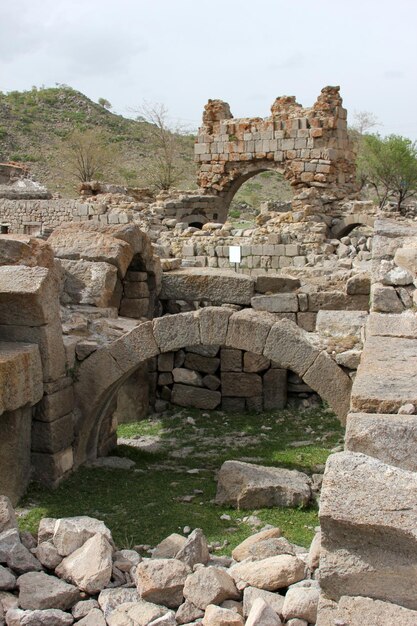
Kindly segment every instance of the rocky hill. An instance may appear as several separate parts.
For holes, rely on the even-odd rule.
[[[155,151],[155,145],[151,125],[144,121],[126,118],[115,114],[91,100],[81,93],[67,86],[59,86],[55,88],[44,88],[21,92],[0,93],[0,161],[14,161],[27,163],[34,176],[41,182],[47,185],[52,192],[59,192],[64,196],[74,196],[77,182],[66,166],[66,156],[69,139],[74,130],[87,131],[93,129],[107,137],[113,156],[107,176],[114,183],[144,186],[148,184],[146,172],[148,163]],[[185,188],[195,187],[195,168],[193,160],[193,149],[194,139],[193,135],[178,135],[179,157],[182,174],[178,186]]]

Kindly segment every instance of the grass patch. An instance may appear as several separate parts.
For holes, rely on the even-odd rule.
[[[20,528],[36,532],[41,517],[58,517],[78,515],[90,515],[103,520],[110,527],[117,545],[127,547],[137,544],[155,544],[172,532],[181,532],[184,526],[201,527],[210,541],[226,545],[223,551],[227,553],[254,530],[245,520],[246,516],[255,515],[263,522],[279,526],[290,541],[307,546],[312,538],[317,521],[317,511],[314,506],[304,509],[263,509],[255,511],[239,511],[225,507],[218,507],[213,502],[216,490],[215,475],[224,460],[239,459],[261,464],[301,470],[311,474],[321,470],[330,451],[342,438],[342,428],[332,412],[324,408],[299,412],[287,410],[256,414],[232,414],[219,411],[173,410],[137,423],[120,425],[118,433],[122,438],[151,437],[158,447],[152,452],[126,445],[119,445],[114,454],[132,459],[136,464],[132,470],[126,470],[82,467],[54,491],[33,484],[20,507]],[[183,496],[193,496],[190,503],[182,501]],[[220,519],[225,513],[231,519]]]

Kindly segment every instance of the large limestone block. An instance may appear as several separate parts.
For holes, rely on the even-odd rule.
[[[272,326],[263,351],[263,355],[279,364],[282,368],[291,369],[301,377],[313,363],[319,353],[319,349],[315,346],[307,332],[301,329],[293,322],[284,318]]]
[[[286,407],[287,401],[287,370],[277,368],[275,369],[271,369],[266,372],[263,377],[263,386],[264,410],[282,409]]]
[[[28,235],[21,235],[14,233],[1,236],[0,253],[0,266],[7,265],[22,265],[31,267],[40,266],[48,268],[52,268],[54,263],[54,258],[52,250],[48,243],[38,238],[32,237]]]
[[[366,336],[368,337],[373,335],[380,336],[387,336],[411,338],[417,338],[417,314],[410,310],[408,310],[401,314],[389,314],[375,313],[373,312],[369,315],[366,326]]]
[[[255,587],[269,591],[274,591],[282,589],[303,579],[305,575],[305,565],[302,560],[295,556],[289,555],[280,555],[252,562],[244,562],[236,564],[230,569],[230,573],[233,577],[235,581],[241,581]]]
[[[219,367],[220,363],[220,359],[216,357],[204,357],[206,356],[191,353],[187,353],[185,358],[184,367],[189,369],[194,370],[208,374],[214,374]],[[200,322],[201,325],[201,319]]]
[[[32,452],[31,458],[33,477],[35,480],[53,488],[57,486],[62,479],[74,466],[74,458],[72,445],[67,448],[54,453],[48,453]]]
[[[267,312],[255,311],[252,309],[244,309],[233,314],[229,320],[228,331],[226,341],[226,345],[238,349],[250,351],[257,354],[262,354],[271,328],[276,321],[276,317],[272,314]]]
[[[395,251],[394,261],[397,265],[408,270],[413,276],[417,276],[417,247],[415,244],[413,247],[403,246],[405,247],[398,248],[396,252]]]
[[[159,354],[159,349],[154,337],[152,322],[148,321],[140,324],[127,333],[123,335],[118,339],[110,344],[109,351],[111,355],[124,372],[131,370],[147,360]]]
[[[65,558],[56,569],[56,573],[67,581],[75,584],[79,589],[88,593],[91,595],[99,592],[110,583],[112,571],[112,548],[108,540],[101,534],[96,534],[85,542],[83,546],[75,551]]]
[[[326,400],[338,416],[342,423],[344,423],[349,409],[352,386],[352,382],[350,378],[324,350],[320,354],[303,376],[304,382],[320,395],[322,399]]]
[[[63,259],[61,263],[63,270],[63,286],[64,294],[63,299],[66,304],[86,304],[101,307],[111,306],[117,281],[117,270],[115,266],[104,262],[94,262],[82,260],[69,260]]]
[[[251,352],[244,352],[243,357],[243,371],[251,373],[257,373],[266,370],[270,365],[270,360],[262,355],[255,354]]]
[[[1,266],[0,271],[0,324],[31,326],[39,326],[56,320],[59,316],[58,290],[50,270],[43,267],[9,266]]]
[[[217,345],[223,345],[226,341],[227,332],[229,319],[233,313],[233,310],[229,308],[215,307],[204,307],[198,311],[200,326],[201,343],[206,346]]]
[[[388,413],[396,413],[402,405],[408,403],[417,404],[417,340],[406,338],[371,336],[366,340],[356,378],[353,384],[351,400],[351,412]]]
[[[250,277],[230,271],[213,268],[188,268],[173,271],[163,274],[160,298],[164,300],[206,301],[218,304],[227,303],[249,305],[254,292],[254,281]]]
[[[111,231],[106,233],[103,228],[101,233],[84,226],[81,230],[78,224],[72,224],[70,225],[62,226],[54,230],[50,236],[48,242],[54,250],[55,256],[61,259],[82,260],[97,262],[106,262],[116,267],[120,277],[124,276],[131,261],[134,253],[130,244],[112,236]]]
[[[400,313],[404,310],[404,306],[397,294],[396,290],[390,286],[385,286],[378,283],[374,283],[371,288],[371,305],[372,311],[387,313]]]
[[[172,376],[175,383],[190,385],[198,387],[203,387],[202,376],[198,372],[185,368],[174,368],[172,372]]]
[[[192,312],[190,313],[181,313],[174,315],[166,315],[156,319],[152,322],[154,335],[156,342],[161,352],[166,352],[175,351],[184,347],[200,344],[200,337],[199,318],[197,313]]]
[[[254,296],[251,300],[251,305],[254,310],[265,311],[273,313],[292,312],[298,312],[298,299],[296,294],[290,293],[280,293],[282,294]]]
[[[197,607],[203,610],[210,604],[220,604],[226,600],[236,600],[240,599],[240,594],[235,585],[233,578],[224,570],[213,567],[207,567],[198,569],[187,577],[184,588],[184,597]]]
[[[416,472],[417,468],[417,458],[416,454],[417,444],[417,415],[385,415],[381,414],[351,413],[347,418],[345,438],[345,448],[353,452],[359,452],[378,459],[389,465]]]
[[[318,610],[318,615],[316,626],[335,626],[335,624],[347,624],[350,626],[365,626],[368,624],[378,626],[415,626],[417,623],[417,611],[411,610],[395,604],[360,596],[354,597],[342,596],[337,603],[321,595]]]
[[[61,556],[68,556],[76,550],[83,546],[86,541],[98,534],[104,537],[110,542],[112,541],[110,530],[105,525],[103,521],[87,516],[76,516],[78,517],[62,518],[57,520],[54,525],[52,541]]]
[[[42,397],[43,393],[42,368],[38,346],[32,344],[0,342],[0,414],[6,411],[14,411],[26,405],[34,406]]]
[[[58,319],[45,325],[41,326],[28,326],[0,325],[0,341],[13,342],[23,342],[38,345],[42,364],[43,376],[44,381],[51,381],[65,375],[65,360],[66,362],[65,350],[62,335],[62,328],[60,320]]]
[[[274,276],[269,274],[264,276],[258,276],[256,279],[256,284],[255,288],[256,292],[265,294],[268,293],[285,293],[297,290],[301,285],[299,279],[290,276],[278,275]]]
[[[220,404],[222,396],[220,392],[176,383],[173,387],[171,398],[171,403],[184,407],[197,408],[209,410],[215,409]]]
[[[29,483],[31,470],[31,431],[32,411],[30,406],[25,408],[3,413],[0,417],[0,493],[9,498],[14,506],[17,503],[20,497],[24,494]]]
[[[316,330],[325,337],[333,337],[337,338],[354,337],[359,341],[361,338],[361,331],[367,320],[368,313],[364,311],[332,311],[322,310],[317,313]]]
[[[74,418],[72,412],[50,423],[46,423],[41,421],[35,420],[32,421],[32,451],[41,452],[47,452],[54,453],[67,448],[72,444],[74,437]]]
[[[43,572],[29,572],[19,577],[17,582],[19,589],[19,604],[22,609],[50,609],[54,608],[64,610],[70,609],[80,598],[79,590],[74,586],[54,576],[50,576]]]
[[[237,461],[226,461],[222,466],[218,475],[218,479],[216,499],[217,504],[228,504],[243,509],[248,509],[277,506],[296,506],[308,504],[311,496],[310,480],[307,475],[297,471],[271,467],[265,467]]]
[[[176,559],[151,559],[144,560],[137,566],[136,575],[137,590],[142,598],[150,602],[161,604],[170,608],[177,608],[183,603],[183,595],[184,585],[188,575],[191,573],[191,568],[185,563]]]
[[[348,295],[339,291],[322,291],[319,292],[308,294],[308,310],[315,312],[322,310],[358,310],[369,311],[369,295]]]
[[[330,456],[326,466],[320,501],[320,520],[322,532],[322,545],[319,574],[321,587],[326,595],[335,600],[346,594],[353,595],[363,595],[400,604],[408,608],[417,609],[417,599],[414,590],[417,580],[417,475],[413,472],[402,470],[360,453],[344,452]]]
[[[231,372],[222,372],[221,375],[222,395],[226,397],[239,397],[248,398],[256,396],[262,396],[262,377],[255,373]]]

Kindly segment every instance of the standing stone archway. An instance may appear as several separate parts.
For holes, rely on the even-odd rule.
[[[209,100],[203,114],[203,124],[199,131],[195,146],[195,158],[199,166],[198,179],[199,187],[206,193],[219,197],[219,204],[224,220],[235,189],[242,184],[239,180],[250,177],[257,171],[268,169],[280,171],[296,190],[312,187],[325,190],[337,190],[339,196],[347,196],[356,189],[354,155],[347,131],[347,111],[343,107],[338,87],[324,87],[312,108],[302,108],[293,97],[284,96],[276,99],[271,108],[271,118],[233,118],[228,104],[220,100]]]
[[[319,349],[311,340],[306,332],[302,330],[292,321],[285,319],[278,320],[273,314],[245,309],[238,312],[223,307],[207,307],[194,312],[169,315],[141,324],[112,343],[98,350],[82,362],[77,372],[77,380],[74,387],[79,418],[74,449],[75,465],[97,457],[99,435],[103,418],[107,415],[115,394],[123,383],[142,362],[161,353],[175,351],[190,345],[223,345],[263,355],[286,369],[290,369],[297,374],[331,406],[343,423],[349,410],[351,379],[326,352]]]

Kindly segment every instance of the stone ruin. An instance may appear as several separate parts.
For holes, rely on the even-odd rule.
[[[336,89],[326,88],[312,109],[301,109],[292,99],[279,99],[269,120],[233,120],[224,104],[212,101],[206,109],[203,135],[199,135],[197,154],[202,164],[199,177],[204,193],[153,197],[148,192],[88,184],[79,200],[10,198],[1,186],[0,217],[11,228],[0,240],[0,494],[0,624],[116,625],[133,624],[215,624],[308,626],[417,624],[417,602],[414,590],[416,537],[417,347],[417,228],[413,220],[391,217],[352,197],[352,174],[349,147],[344,144],[346,118]],[[136,420],[171,403],[187,407],[261,410],[284,406],[287,400],[309,404],[319,397],[327,402],[346,426],[345,450],[328,458],[320,498],[320,530],[308,553],[279,537],[273,529],[252,537],[227,560],[209,554],[202,531],[195,530],[188,539],[173,535],[147,561],[131,550],[117,550],[104,523],[88,518],[42,520],[37,540],[18,530],[12,507],[24,493],[30,478],[54,487],[79,466],[109,452],[116,443],[116,427],[122,413]],[[290,212],[264,214],[254,229],[237,233],[225,222],[206,221],[202,229],[191,227],[179,212],[193,206],[188,220],[204,214],[202,198],[214,198],[212,207],[226,206],[233,185],[249,172],[244,167],[264,167],[266,160],[282,167],[297,188]],[[237,273],[227,258],[229,245],[241,245],[243,263]],[[254,141],[282,142],[251,152],[254,163],[242,158]],[[218,137],[238,152],[218,151],[220,141],[200,141],[201,136]],[[277,136],[237,139],[240,133],[268,132]],[[329,149],[328,164],[311,151]],[[311,158],[329,171],[310,170]],[[285,143],[288,139],[307,142],[305,147]],[[222,162],[222,173],[210,168]],[[41,225],[35,234],[28,226]]]

